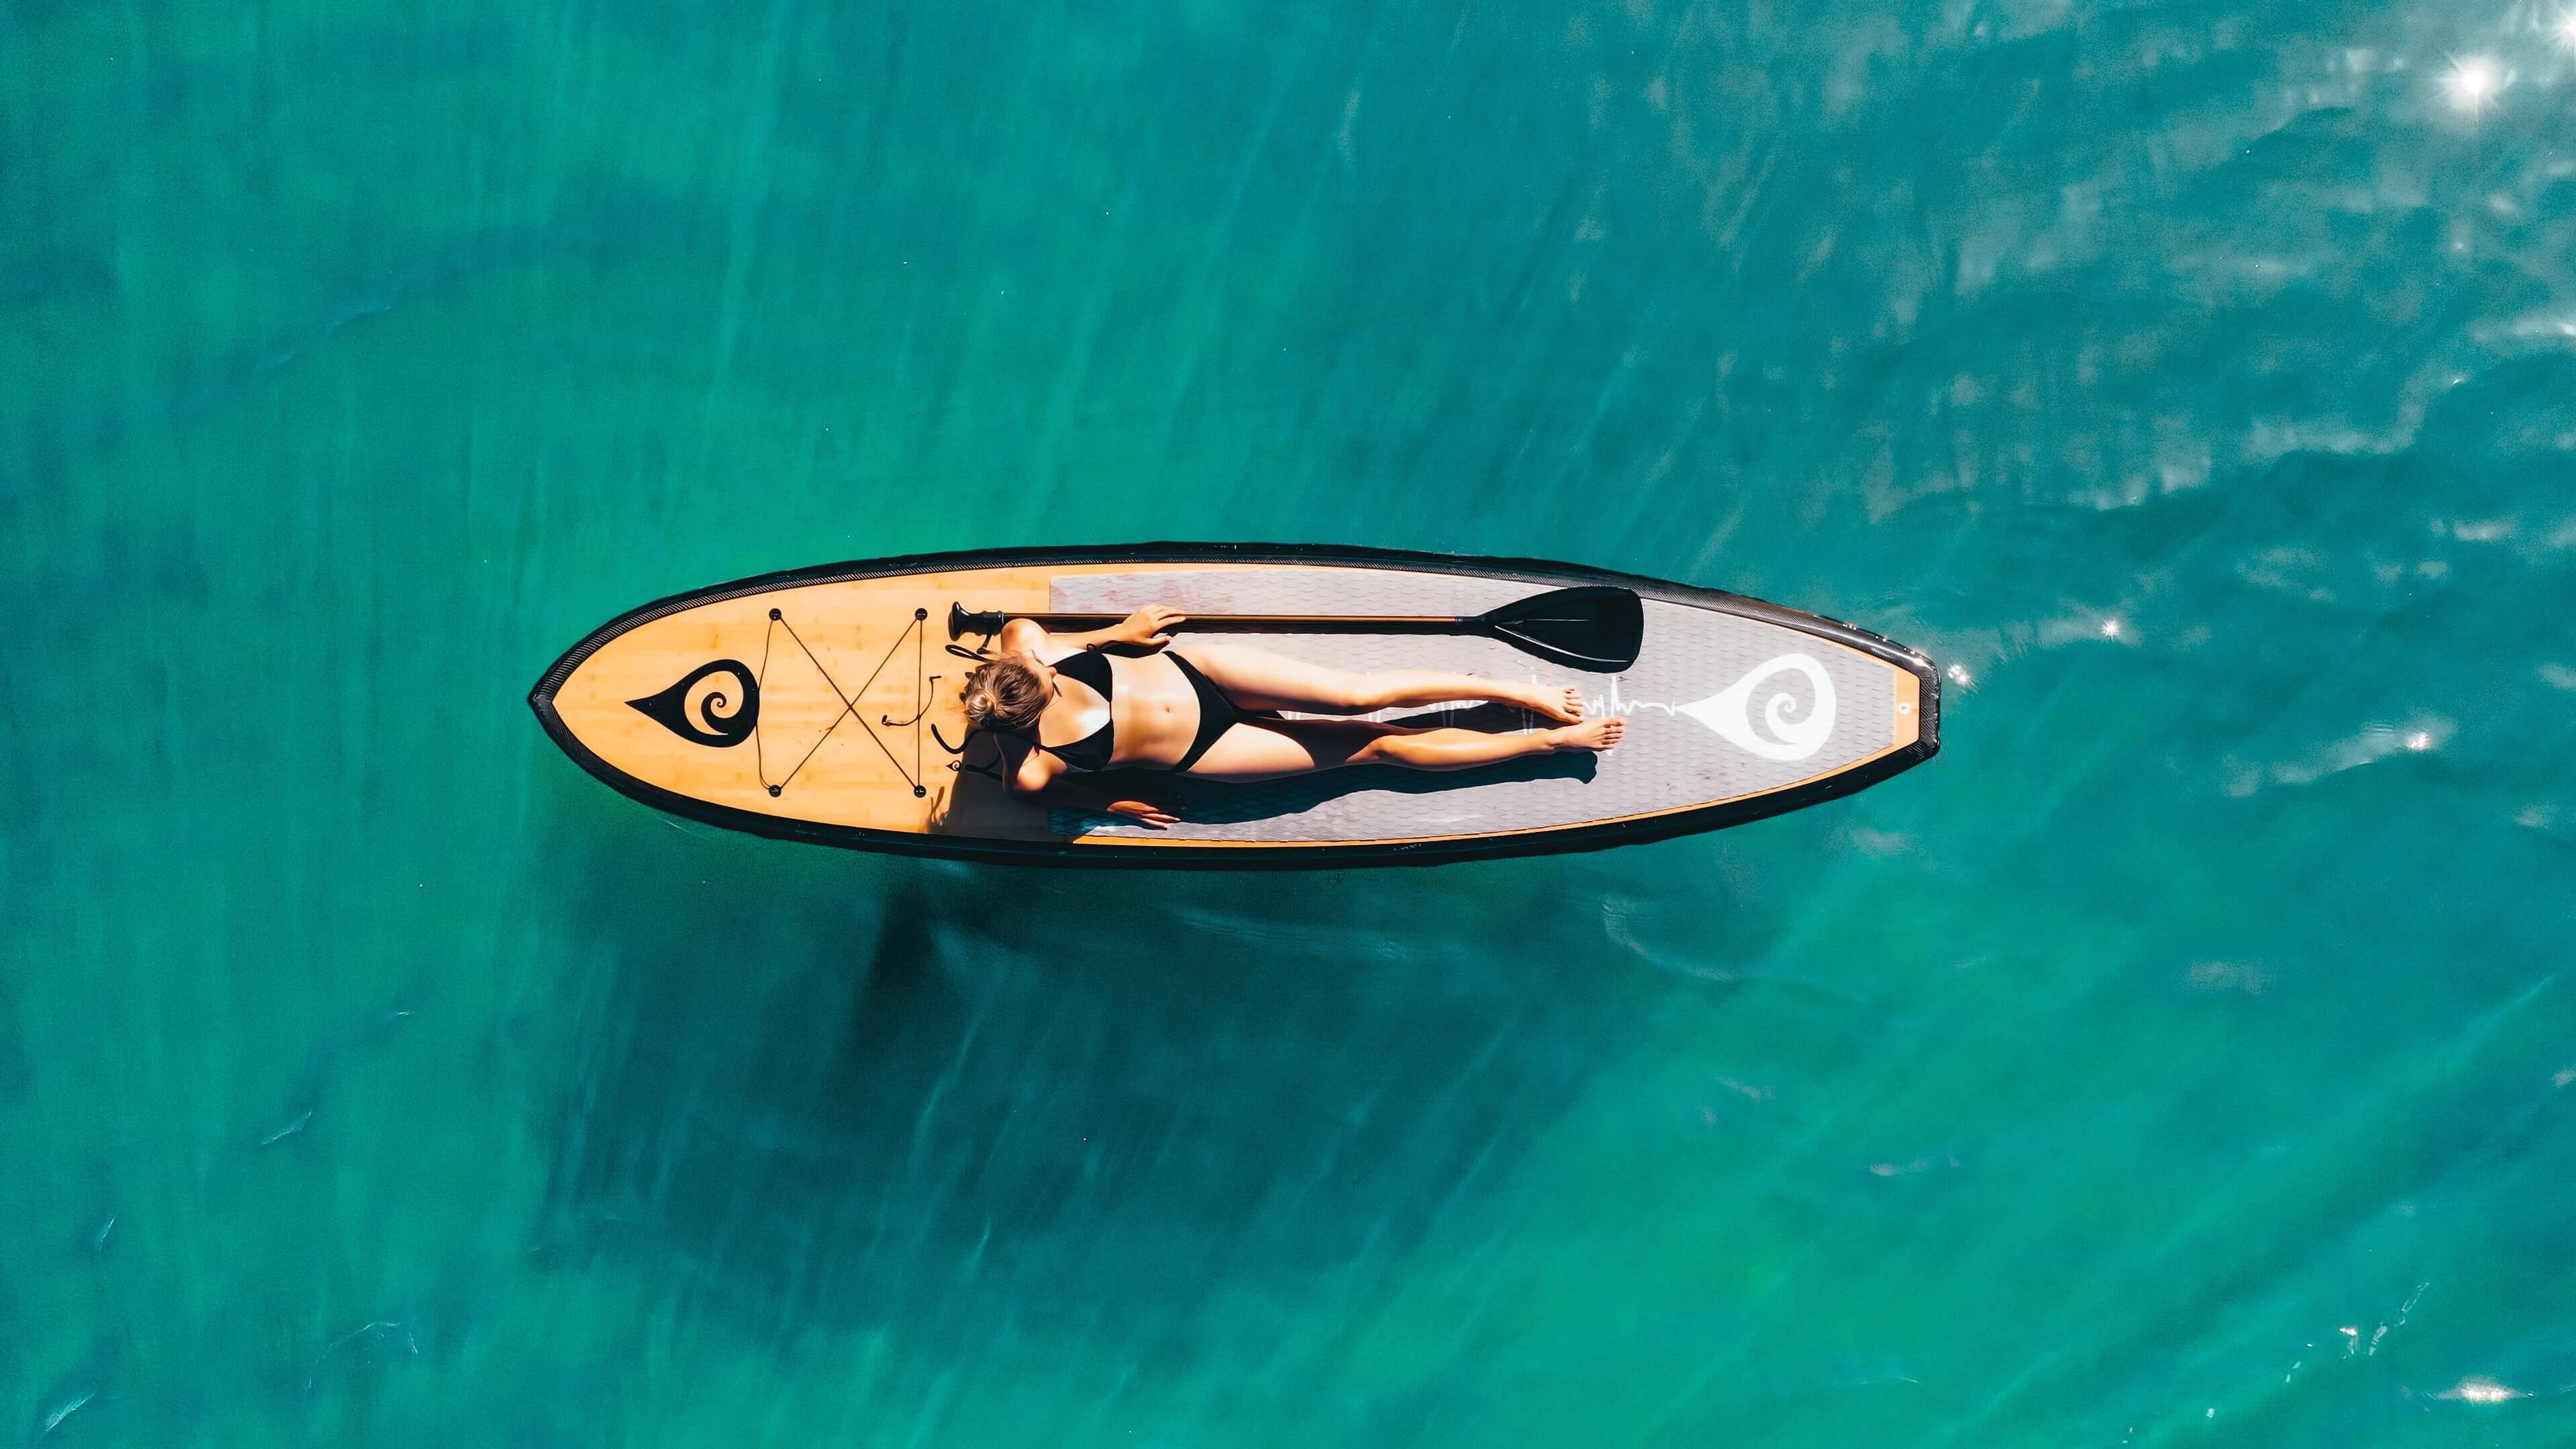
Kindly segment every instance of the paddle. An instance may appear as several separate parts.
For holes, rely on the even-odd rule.
[[[1596,672],[1616,672],[1634,666],[1642,642],[1642,604],[1634,591],[1610,586],[1580,586],[1533,595],[1474,617],[1292,614],[1191,614],[1177,628],[1225,631],[1438,634],[1482,634],[1559,665]],[[1127,615],[1114,613],[1036,613],[1012,616],[1001,611],[971,612],[953,601],[949,617],[950,638],[997,635],[1009,617],[1026,617],[1046,627],[1095,628],[1118,622]]]

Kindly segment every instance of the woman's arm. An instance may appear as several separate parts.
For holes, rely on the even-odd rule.
[[[1027,619],[1008,620],[998,641],[1004,649],[1026,649],[1042,640],[1069,649],[1093,648],[1103,644],[1126,644],[1155,649],[1171,643],[1170,630],[1185,620],[1185,614],[1169,606],[1157,604],[1139,609],[1117,624],[1081,633],[1051,633]],[[1035,631],[1035,640],[1023,632],[1014,640],[1015,630]]]
[[[1166,829],[1178,819],[1163,802],[1115,796],[1107,792],[1072,783],[1066,777],[1069,769],[1049,752],[1029,747],[1024,741],[1013,740],[1004,746],[1006,753],[1015,745],[1019,757],[1015,763],[1006,761],[1011,792],[1050,805],[1131,819],[1157,830]]]
[[[1166,829],[1178,820],[1167,803],[1128,797],[1118,797],[1104,791],[1072,784],[1060,777],[1038,797],[1046,804],[1130,819],[1156,830]]]

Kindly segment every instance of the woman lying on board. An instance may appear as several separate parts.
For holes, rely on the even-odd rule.
[[[1351,673],[1242,645],[1171,645],[1171,631],[1187,617],[1171,607],[1153,604],[1110,627],[1083,633],[1052,633],[1030,619],[1010,618],[994,640],[1000,654],[969,673],[962,691],[967,723],[994,736],[1003,752],[1003,775],[1013,790],[1101,809],[1162,830],[1176,821],[1164,805],[1067,787],[1066,777],[1113,769],[1162,771],[1227,781],[1258,781],[1367,763],[1434,771],[1468,769],[1537,753],[1610,750],[1625,732],[1619,718],[1586,718],[1580,690],[1418,669]],[[1283,719],[1276,711],[1342,715],[1461,700],[1492,701],[1556,721],[1555,727],[1508,733],[1453,727],[1415,728],[1364,720]]]

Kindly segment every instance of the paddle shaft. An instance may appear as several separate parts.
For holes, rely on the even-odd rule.
[[[1351,632],[1440,634],[1487,631],[1488,622],[1480,618],[1451,616],[1191,614],[1171,627],[1177,630],[1288,632]],[[1020,615],[1049,628],[1087,629],[1114,625],[1129,617],[1125,614],[1038,613]]]
[[[1485,635],[1558,664],[1597,671],[1617,671],[1635,664],[1643,621],[1635,593],[1606,586],[1583,586],[1534,595],[1475,617],[1365,614],[1188,614],[1170,628],[1214,631]],[[991,637],[1001,632],[1009,617],[1000,611],[972,612],[953,600],[948,617],[952,640],[971,632]],[[1103,612],[1050,612],[1022,615],[1045,627],[1096,628],[1118,624],[1132,615]]]

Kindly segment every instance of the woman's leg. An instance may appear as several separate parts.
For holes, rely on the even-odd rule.
[[[1516,733],[1496,733],[1454,728],[1412,729],[1363,721],[1246,721],[1229,728],[1187,772],[1198,777],[1238,782],[1263,780],[1363,764],[1387,764],[1428,771],[1461,770],[1535,754],[1577,750],[1604,751],[1617,744],[1625,729],[1623,720],[1604,718],[1556,728]]]
[[[1581,690],[1437,671],[1412,669],[1355,673],[1306,662],[1249,646],[1193,644],[1174,648],[1244,709],[1356,714],[1394,707],[1460,700],[1487,700],[1521,707],[1570,724],[1584,717]]]

